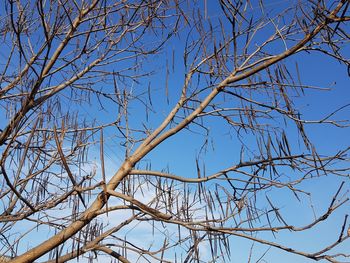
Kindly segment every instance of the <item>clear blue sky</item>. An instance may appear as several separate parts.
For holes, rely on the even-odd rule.
[[[296,96],[293,101],[300,110],[304,119],[315,120],[321,119],[336,109],[350,103],[349,77],[345,66],[318,53],[301,53],[287,59],[287,64],[293,72],[297,61],[302,83],[329,89],[324,91],[316,90],[306,90],[304,95]],[[144,122],[152,128],[160,122],[174,104],[179,97],[184,78],[183,57],[184,40],[175,38],[166,47],[163,53],[150,62],[150,68],[154,68],[159,72],[153,77],[144,79],[140,85],[145,87],[150,81],[152,89],[152,101],[155,112],[150,114],[148,122],[145,122],[145,111],[135,107],[131,108],[132,123],[139,127]],[[299,187],[312,194],[312,200],[304,197],[300,203],[292,193],[275,189],[267,194],[275,203],[280,205],[282,211],[286,217],[288,223],[301,226],[313,221],[314,216],[309,206],[311,201],[318,217],[325,212],[331,200],[332,195],[336,192],[341,182],[345,181],[344,192],[349,191],[350,186],[348,177],[338,177],[330,174],[317,180],[307,181]],[[203,130],[195,126],[191,126],[196,133],[185,130],[165,142],[143,159],[142,164],[151,163],[152,169],[157,170],[168,168],[171,173],[187,177],[196,177],[196,169],[195,160],[205,139]],[[338,238],[341,225],[345,214],[350,214],[349,206],[345,205],[332,215],[327,222],[322,223],[312,230],[301,233],[295,233],[286,231],[276,234],[277,240],[269,233],[258,236],[298,249],[313,252],[322,247],[333,242]],[[205,166],[207,175],[229,166],[239,161],[239,146],[235,139],[234,130],[228,130],[222,122],[211,119],[206,123],[210,129],[211,139],[207,147],[208,151],[205,156],[201,156],[200,163]],[[329,125],[317,125],[312,124],[304,126],[312,141],[321,154],[333,154],[349,145],[348,129],[342,129]],[[291,263],[314,262],[303,257],[294,255],[277,249],[255,244],[251,262],[258,260],[267,251],[261,262],[280,262]],[[243,239],[233,237],[231,241],[232,262],[246,262],[248,257],[251,243]],[[301,152],[305,151],[293,124],[288,122],[286,129],[291,139],[292,147],[295,152]],[[172,64],[172,51],[175,55],[175,71],[169,70],[168,82],[169,104],[164,94],[166,63]],[[267,6],[272,9],[271,16],[291,3],[287,1],[273,1]],[[350,108],[346,107],[332,117],[336,120],[348,120],[350,116]],[[207,15],[214,21],[218,16],[215,8],[209,0]],[[123,159],[123,152],[116,153],[111,148],[108,154],[111,159]],[[348,241],[333,251],[350,251],[350,245]],[[254,135],[245,135],[244,139],[248,144],[254,140]],[[350,57],[350,49],[345,49],[345,56]],[[134,92],[138,92],[138,85],[135,83]],[[261,195],[261,202],[266,201],[265,197]],[[265,36],[257,36],[257,41]],[[286,176],[299,176],[294,174]]]
[[[146,110],[137,100],[130,105],[130,124],[138,130],[146,126],[154,129],[167,114],[179,98],[184,79],[183,53],[184,41],[187,31],[183,31],[169,42],[160,54],[153,57],[145,63],[147,69],[157,72],[149,77],[141,79],[139,83],[130,83],[126,88],[133,96],[145,92],[150,82],[153,110],[146,120]],[[297,61],[302,83],[330,89],[325,91],[315,90],[305,90],[305,95],[295,96],[293,102],[301,111],[303,119],[318,120],[340,107],[350,103],[349,77],[345,66],[318,53],[301,53],[287,59],[286,63],[293,74]],[[163,143],[141,161],[141,168],[150,163],[153,170],[169,169],[171,173],[186,177],[197,177],[196,160],[206,139],[204,130],[195,125],[190,125],[191,131],[184,130]],[[234,129],[228,129],[224,122],[210,118],[205,123],[210,132],[206,155],[200,155],[199,160],[201,167],[205,166],[206,176],[239,162],[240,145]],[[311,252],[336,240],[345,214],[350,214],[350,205],[346,204],[331,216],[328,221],[305,233],[282,232],[276,234],[277,240],[270,233],[258,235],[269,240],[282,243],[293,248],[304,250]],[[338,177],[330,174],[313,180],[306,181],[299,187],[312,194],[312,204],[318,216],[326,210],[334,194],[342,181],[346,181],[343,190],[349,196],[350,186],[349,177]],[[326,155],[333,154],[350,145],[349,129],[343,129],[324,124],[320,125],[311,124],[304,127],[319,152]],[[274,189],[265,194],[279,206],[286,217],[288,223],[302,226],[312,221],[314,215],[309,207],[311,201],[305,196],[299,201],[289,192]],[[117,115],[114,103],[104,102],[105,110],[101,109],[96,100],[89,106],[77,106],[66,103],[67,108],[78,109],[81,117],[91,121],[97,118],[97,125],[116,120]],[[299,263],[312,261],[277,249],[255,244],[251,262],[255,262],[268,250],[260,262],[270,262]],[[109,128],[105,130],[107,174],[109,178],[124,158],[124,153],[116,136],[116,129]],[[232,262],[247,262],[251,243],[241,238],[231,237]],[[306,151],[296,130],[294,124],[290,122],[286,125],[278,119],[290,137],[290,141],[293,152],[297,153]],[[272,1],[266,6],[272,11],[268,14],[272,17],[292,2],[289,1]],[[220,16],[212,1],[208,0],[206,14],[215,24]],[[350,107],[346,107],[332,117],[336,120],[350,119]],[[243,134],[242,140],[248,144],[254,144],[255,134]],[[346,242],[333,251],[350,251],[350,242]],[[91,150],[91,158],[99,162],[98,147]],[[140,237],[147,236],[138,231],[138,236],[130,236],[141,243],[146,242]],[[343,50],[346,57],[350,58],[350,47]],[[261,194],[258,203],[266,202],[265,195]],[[259,16],[258,1],[251,1],[255,7]],[[166,82],[168,82],[168,98],[164,95]],[[261,41],[266,35],[257,35],[256,42]],[[289,171],[285,170],[286,176],[299,176]],[[28,225],[19,225],[18,230],[22,232]],[[37,240],[46,238],[45,234],[39,233]],[[169,67],[168,81],[166,79],[166,67],[167,63]],[[0,119],[4,118],[4,112],[0,108]],[[110,82],[107,88],[113,90],[113,83]],[[256,150],[256,146],[251,145],[252,151]],[[282,45],[274,48],[283,49]],[[175,71],[171,70],[174,62]],[[121,83],[120,90],[125,87]],[[107,85],[101,82],[101,87]]]

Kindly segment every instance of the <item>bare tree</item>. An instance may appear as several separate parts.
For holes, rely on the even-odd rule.
[[[328,1],[316,0],[286,2],[225,0],[211,1],[153,0],[134,1],[84,0],[6,0],[1,3],[0,146],[1,151],[0,198],[0,253],[2,261],[21,262],[63,262],[84,257],[92,261],[106,255],[121,262],[211,262],[230,261],[233,240],[248,240],[254,246],[259,244],[309,259],[336,262],[350,257],[343,248],[350,235],[346,212],[342,208],[349,198],[346,181],[328,189],[318,189],[330,196],[329,203],[314,209],[311,192],[304,188],[306,183],[317,182],[327,175],[348,180],[349,168],[347,155],[349,147],[345,138],[342,149],[320,151],[309,127],[345,129],[349,126],[348,120],[339,120],[338,115],[348,108],[343,104],[318,119],[305,118],[299,99],[310,92],[323,92],[318,82],[304,84],[298,65],[302,65],[305,55],[335,60],[344,65],[344,79],[350,67],[349,52],[349,0]],[[286,231],[297,238],[298,233],[315,229],[334,213],[343,218],[336,229],[332,224],[333,241],[323,246],[296,248],[282,237]],[[301,224],[289,218],[291,213],[307,213],[315,215]],[[304,210],[295,210],[294,201],[304,206]],[[177,165],[170,161],[175,155]]]

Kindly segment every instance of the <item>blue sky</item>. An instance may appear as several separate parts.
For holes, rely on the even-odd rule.
[[[328,89],[323,91],[310,89],[305,90],[305,94],[293,97],[293,102],[301,111],[303,117],[308,120],[316,120],[321,119],[336,109],[350,103],[349,79],[345,66],[316,52],[309,54],[304,52],[287,59],[287,65],[293,70],[297,61],[301,80],[303,85],[311,85]],[[134,93],[151,82],[154,113],[150,115],[147,125],[154,128],[166,115],[177,99],[184,79],[182,50],[184,46],[183,40],[174,38],[166,47],[161,55],[156,56],[155,60],[149,61],[152,70],[156,60],[157,64],[154,68],[159,73],[152,77],[141,80],[141,86],[135,84]],[[311,202],[316,212],[317,216],[326,211],[333,195],[337,190],[341,182],[345,181],[343,192],[349,191],[349,182],[347,177],[338,177],[331,174],[314,180],[306,181],[299,187],[312,194],[312,200],[304,196],[300,202],[290,193],[276,189],[268,193],[269,197],[280,206],[285,215],[288,222],[296,222],[297,227],[312,222],[314,216],[309,207]],[[191,126],[196,133],[185,130],[176,135],[163,143],[141,161],[141,165],[148,163],[152,165],[152,169],[159,170],[166,168],[172,173],[186,177],[196,177],[196,168],[195,161],[206,138],[203,130],[197,127]],[[350,212],[349,206],[345,205],[332,215],[327,222],[323,222],[313,230],[300,233],[281,232],[275,235],[279,238],[275,240],[271,234],[261,235],[272,241],[280,241],[287,246],[312,252],[324,245],[330,244],[337,239],[344,216]],[[207,124],[210,128],[211,137],[208,142],[207,154],[199,159],[202,165],[205,165],[207,175],[229,166],[239,160],[239,152],[234,130],[227,129],[221,121],[210,119]],[[311,124],[305,126],[306,131],[314,144],[321,154],[333,154],[349,145],[348,129],[341,129],[328,124],[317,125]],[[314,262],[303,257],[290,254],[271,247],[260,262]],[[243,239],[233,237],[231,242],[232,250],[232,262],[245,262],[249,255],[250,243]],[[305,151],[293,123],[288,123],[285,128],[290,137],[291,146],[295,152]],[[132,121],[138,128],[145,119],[145,111],[139,109],[137,105],[131,108]],[[175,52],[175,72],[169,69],[168,84],[169,104],[164,94],[166,63],[172,64],[171,52]],[[255,243],[254,247],[253,260],[257,260],[269,248]],[[332,117],[336,120],[349,120],[349,108],[346,107]],[[269,6],[278,13],[279,8],[284,8],[290,1],[276,1]],[[109,148],[108,155],[114,160],[123,158],[123,153]],[[350,251],[350,245],[348,241],[333,251]],[[215,20],[215,9],[209,4],[207,15]],[[254,135],[246,134],[243,139],[248,143],[254,141]],[[346,57],[350,57],[349,49],[344,49]],[[266,202],[265,195],[261,195],[261,202]],[[168,55],[165,60],[163,53]],[[295,176],[286,172],[288,176]]]
[[[164,142],[141,161],[139,166],[142,168],[150,164],[154,170],[168,169],[172,173],[186,177],[196,177],[196,158],[198,158],[201,169],[208,175],[239,162],[240,146],[235,130],[227,127],[223,121],[211,118],[204,121],[210,132],[210,136],[206,137],[205,130],[195,125],[190,125],[191,131],[186,129]],[[183,60],[184,39],[187,33],[185,29],[164,46],[161,53],[144,62],[146,71],[154,72],[150,76],[141,78],[139,83],[128,81],[124,84],[118,82],[120,90],[124,89],[132,96],[143,94],[150,86],[152,98],[152,107],[147,120],[145,107],[137,99],[132,102],[129,109],[131,125],[136,129],[147,127],[154,129],[168,113],[179,98],[185,75]],[[325,91],[306,89],[304,95],[293,97],[293,103],[301,110],[303,119],[318,120],[340,107],[350,103],[349,77],[345,66],[316,52],[310,54],[303,52],[287,59],[285,64],[295,73],[295,63],[297,63],[302,83],[329,89]],[[311,199],[304,195],[299,202],[292,193],[275,188],[258,196],[258,204],[266,204],[266,195],[282,208],[288,222],[295,222],[298,227],[311,222],[314,216],[309,208],[311,203],[318,217],[327,209],[333,195],[337,190],[341,182],[346,181],[342,192],[349,196],[350,186],[349,177],[338,177],[330,174],[316,179],[305,181],[298,187],[313,194]],[[350,213],[349,205],[347,204],[334,213],[327,222],[323,222],[314,229],[303,233],[283,232],[276,234],[277,240],[269,233],[258,235],[272,241],[280,241],[287,246],[312,252],[324,245],[330,244],[337,239],[344,216]],[[306,131],[321,154],[334,154],[350,145],[348,130],[325,124],[319,125],[311,124],[305,126]],[[78,111],[81,118],[91,122],[96,121],[97,125],[114,121],[117,117],[116,105],[105,100],[103,111],[96,99],[91,104],[75,105],[63,98],[65,107]],[[104,129],[106,155],[107,177],[111,176],[124,158],[125,150],[120,144],[122,140],[114,127]],[[252,262],[256,261],[269,249],[263,259],[257,262],[273,262],[300,263],[313,261],[266,246],[254,244]],[[249,255],[251,243],[242,238],[232,237],[230,241],[231,245],[231,262],[246,262]],[[285,125],[281,119],[269,120],[278,126],[284,127],[289,137],[293,152],[306,152],[293,122],[289,122]],[[145,243],[150,230],[145,225],[139,226],[141,230],[135,233],[127,229],[119,235],[127,235],[136,242]],[[285,7],[291,4],[290,1],[271,1],[266,7],[273,10],[268,14],[272,17]],[[256,150],[254,133],[242,133],[240,139],[252,147],[252,154],[245,157],[249,158]],[[208,0],[207,15],[217,24],[218,9]],[[331,118],[338,120],[349,120],[350,107],[345,107]],[[99,147],[93,147],[90,151],[90,161],[95,164],[99,172]],[[114,87],[111,78],[104,83],[97,84],[96,88],[102,87],[112,91]],[[350,251],[350,243],[346,242],[333,251]],[[282,169],[286,177],[301,176],[286,169]],[[263,41],[266,33],[257,34],[256,43]],[[252,13],[258,16],[258,1],[253,1],[252,5],[257,8]],[[36,241],[47,238],[40,230]],[[345,57],[350,57],[350,50],[348,47],[343,49]],[[280,43],[271,49],[283,50],[284,46]],[[126,63],[113,69],[117,71],[130,65]],[[21,232],[28,227],[19,225],[17,230]],[[0,118],[5,119],[4,111],[0,108]],[[237,103],[233,100],[225,103],[227,105]],[[167,64],[169,68],[168,77],[166,72]],[[26,250],[25,244],[19,249]],[[146,93],[141,97],[147,100]],[[202,147],[208,138],[206,147]],[[26,245],[30,245],[31,236]],[[203,155],[203,148],[208,151]],[[111,222],[112,218],[103,219]],[[166,82],[169,86],[165,92]],[[209,248],[205,247],[201,251],[205,251]],[[174,63],[175,71],[171,70]],[[154,239],[146,241],[152,243]],[[169,231],[174,231],[171,226]],[[214,186],[213,182],[208,186]]]

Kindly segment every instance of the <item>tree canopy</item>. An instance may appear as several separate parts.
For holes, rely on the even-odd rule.
[[[23,262],[65,262],[70,260],[134,262],[247,262],[282,258],[336,262],[349,260],[349,182],[348,133],[350,56],[349,41],[350,2],[346,0],[247,1],[235,0],[200,1],[170,0],[111,1],[107,0],[8,0],[1,2],[0,31],[0,223],[0,261]]]

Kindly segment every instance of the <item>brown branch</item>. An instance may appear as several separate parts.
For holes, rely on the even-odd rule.
[[[70,179],[72,183],[74,188],[77,188],[78,186],[78,185],[70,169],[63,152],[61,147],[61,143],[59,139],[55,127],[54,129],[54,136],[57,148],[57,150],[59,154],[64,167],[66,171],[68,176]],[[78,195],[84,206],[85,208],[86,206],[86,205],[83,197],[81,193],[79,192],[77,192]],[[61,140],[63,139],[64,135],[64,133],[61,133]]]

